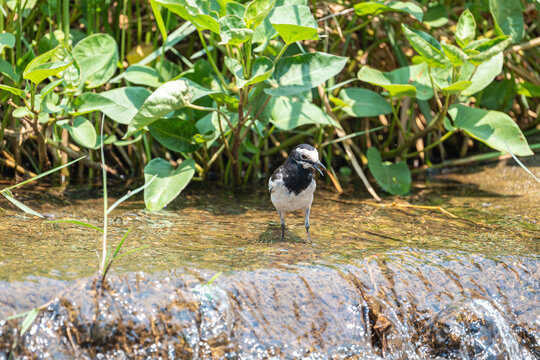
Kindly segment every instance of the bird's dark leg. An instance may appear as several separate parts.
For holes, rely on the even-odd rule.
[[[285,223],[285,214],[282,212],[277,211],[280,217],[281,225],[281,241],[284,241]]]
[[[310,228],[309,219],[310,211],[310,207],[308,207],[305,211],[305,226],[307,234],[308,242],[311,242],[311,238],[309,228]]]

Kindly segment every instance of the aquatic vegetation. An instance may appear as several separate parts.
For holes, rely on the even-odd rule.
[[[40,0],[4,3],[0,17],[0,96],[1,100],[0,159],[4,174],[42,172],[84,155],[83,164],[70,174],[82,181],[100,169],[99,148],[103,143],[108,162],[107,172],[117,178],[133,177],[147,183],[158,175],[144,191],[146,206],[153,211],[168,205],[191,181],[219,180],[226,185],[243,185],[261,180],[273,171],[273,158],[298,143],[309,142],[318,147],[336,189],[340,191],[340,170],[356,173],[374,198],[379,199],[364,172],[368,170],[382,189],[392,194],[407,194],[410,188],[410,170],[431,168],[487,147],[506,152],[505,142],[513,154],[524,157],[533,153],[525,135],[534,141],[539,119],[532,115],[538,106],[538,36],[531,5],[522,10],[519,0],[459,3],[449,12],[442,2],[376,2],[321,4],[304,1],[198,2],[162,0],[90,4],[65,1]],[[103,135],[98,135],[100,112],[107,118]]]

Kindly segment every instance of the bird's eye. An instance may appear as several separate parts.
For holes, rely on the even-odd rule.
[[[301,157],[304,161],[305,160],[307,159],[307,156],[304,154],[302,154]]]

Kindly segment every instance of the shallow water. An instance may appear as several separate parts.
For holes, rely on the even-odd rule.
[[[0,319],[46,304],[26,334],[21,338],[16,327],[22,320],[0,321],[0,360],[11,352],[15,357],[92,358],[276,358],[377,358],[400,359],[461,358],[480,359],[534,359],[540,356],[540,186],[518,167],[506,162],[481,168],[433,174],[418,182],[408,198],[388,198],[380,205],[349,188],[352,194],[338,196],[323,186],[317,191],[311,217],[312,243],[307,243],[301,214],[288,215],[286,240],[279,243],[280,221],[264,190],[245,191],[241,193],[192,187],[164,211],[147,213],[141,201],[126,202],[113,212],[109,226],[114,247],[128,228],[134,226],[122,251],[147,248],[114,262],[111,275],[102,287],[95,280],[101,239],[98,231],[69,224],[53,224],[24,215],[0,200],[0,249]],[[101,200],[75,188],[64,192],[57,189],[24,188],[16,197],[52,219],[78,219],[100,225],[102,207]],[[449,217],[438,211],[403,206],[405,201],[417,205],[439,205],[458,217]],[[540,158],[527,161],[532,172],[540,174]],[[209,285],[205,285],[217,272],[223,272]]]

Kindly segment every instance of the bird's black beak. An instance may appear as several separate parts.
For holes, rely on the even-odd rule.
[[[322,170],[326,171],[326,167],[319,161],[318,161],[314,164],[314,168],[323,176],[324,176],[324,174]]]

